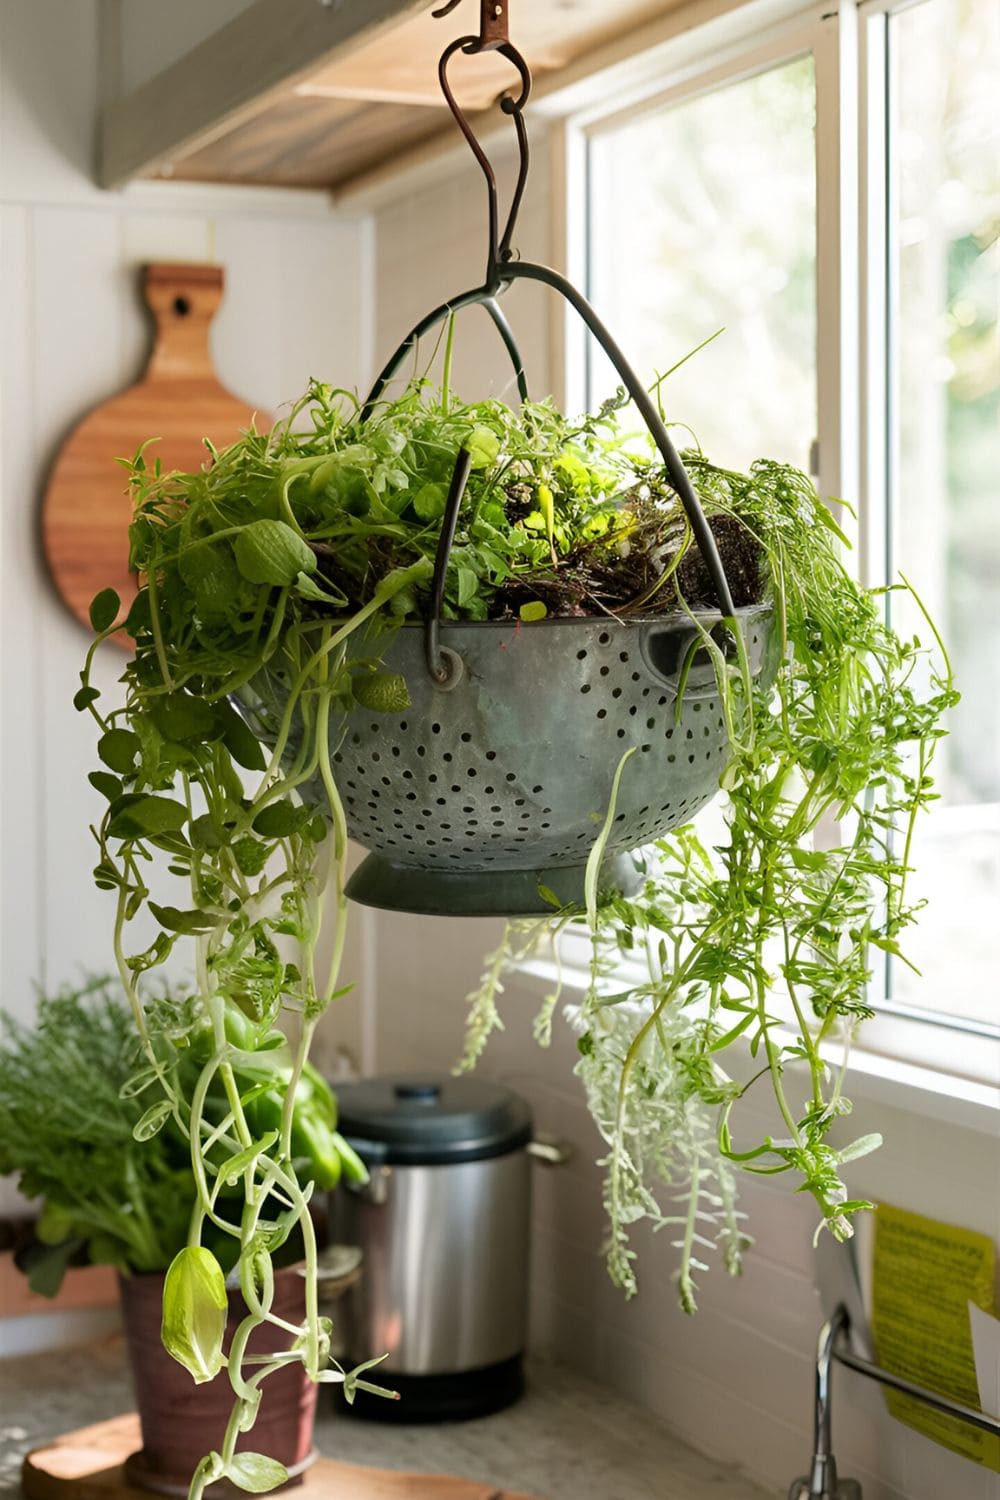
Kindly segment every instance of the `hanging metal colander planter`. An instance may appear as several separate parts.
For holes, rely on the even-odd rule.
[[[563,902],[582,901],[585,864],[606,812],[614,773],[624,752],[634,749],[619,788],[603,883],[633,890],[642,873],[631,852],[692,818],[716,794],[730,751],[713,668],[702,651],[694,657],[679,705],[676,692],[683,662],[697,644],[695,628],[685,616],[651,620],[559,619],[532,624],[453,623],[442,626],[441,638],[463,662],[456,685],[442,691],[426,670],[424,628],[406,625],[391,637],[383,658],[390,669],[405,676],[413,703],[403,714],[374,714],[360,707],[333,726],[337,780],[351,836],[372,852],[349,883],[349,895],[366,905],[434,914],[515,915],[552,910],[540,888],[546,887]],[[739,611],[753,672],[769,670],[770,611],[760,607]],[[272,676],[257,685],[270,701],[280,701],[286,685]],[[705,625],[716,624],[719,615],[701,614]]]
[[[366,905],[428,914],[517,915],[551,911],[551,892],[563,904],[582,902],[587,858],[608,810],[614,774],[625,752],[634,750],[620,784],[602,878],[604,889],[634,890],[643,876],[635,851],[694,816],[716,794],[730,751],[714,669],[691,616],[556,618],[530,623],[443,621],[441,615],[447,567],[469,471],[469,454],[458,453],[438,548],[427,622],[406,625],[365,648],[406,680],[412,706],[397,716],[358,708],[338,713],[329,733],[350,835],[371,852],[349,882],[348,895]],[[530,70],[507,36],[507,5],[483,0],[480,37],[461,37],[445,50],[438,70],[443,93],[484,174],[488,191],[489,247],[486,281],[432,310],[403,340],[376,380],[362,415],[369,415],[417,341],[457,311],[476,304],[486,308],[512,361],[522,400],[528,394],[518,346],[496,299],[516,280],[539,281],[558,293],[580,316],[618,372],[662,456],[667,479],[683,506],[720,607],[694,616],[727,650],[731,620],[742,630],[753,675],[773,672],[771,612],[764,604],[736,609],[712,531],[657,409],[597,313],[569,281],[550,267],[512,259],[511,238],[527,177],[529,154],[523,111],[530,91]],[[447,68],[454,54],[498,50],[518,68],[521,95],[499,101],[515,124],[520,161],[510,212],[500,234],[495,173],[449,85]],[[263,740],[273,739],[274,709],[288,694],[279,660],[239,694],[241,708]]]

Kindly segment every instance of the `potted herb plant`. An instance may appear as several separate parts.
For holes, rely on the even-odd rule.
[[[906,828],[932,794],[928,767],[942,712],[954,698],[946,667],[919,687],[922,648],[886,627],[879,600],[849,578],[836,524],[804,474],[766,462],[739,476],[689,454],[688,464],[737,599],[720,614],[716,572],[658,458],[621,436],[617,402],[575,424],[544,403],[468,405],[422,381],[368,407],[318,384],[270,435],[250,433],[195,475],[166,474],[137,454],[131,555],[144,583],[123,627],[135,645],[122,704],[105,711],[85,666],[75,704],[95,718],[102,767],[90,779],[105,798],[95,879],[115,900],[114,951],[145,1049],[137,1082],[151,1091],[140,1133],[170,1128],[189,1145],[196,1195],[188,1241],[167,1274],[165,1345],[197,1379],[222,1367],[219,1234],[229,1239],[247,1312],[227,1357],[235,1406],[223,1441],[198,1467],[192,1494],[219,1477],[264,1488],[286,1474],[268,1455],[237,1455],[267,1375],[297,1361],[313,1381],[365,1382],[329,1362],[329,1328],[319,1314],[308,1193],[295,1172],[293,1101],[317,1022],[343,991],[347,837],[389,840],[389,861],[438,882],[438,909],[470,910],[460,893],[470,875],[491,874],[491,850],[508,849],[519,876],[506,908],[530,889],[549,929],[580,921],[593,936],[593,987],[580,1012],[580,1071],[607,1142],[612,1274],[633,1286],[628,1226],[643,1214],[681,1224],[681,1301],[694,1307],[694,1273],[708,1223],[734,1269],[743,1243],[735,1203],[736,1170],[795,1171],[841,1238],[855,1209],[839,1180],[842,1163],[876,1142],[835,1151],[824,1138],[846,1106],[820,1048],[863,1015],[871,949],[894,949],[908,921]],[[235,996],[246,1025],[265,1038],[282,1014],[294,1028],[281,1119],[261,1122],[240,1073],[262,1048],[226,1026]],[[181,941],[194,943],[197,986],[182,1022],[210,1039],[193,1072],[178,1049],[175,1014],[145,1003],[140,988]],[[289,1329],[274,1305],[274,1258],[295,1232],[302,1237],[307,1307],[292,1343],[246,1361],[246,1340]],[[737,1137],[740,1099],[769,1082],[788,1135],[749,1145]],[[509,945],[492,956],[472,1013],[470,1061],[489,1033]],[[715,855],[702,847],[686,820],[722,786],[728,800],[728,835]],[[516,715],[565,683],[584,727],[566,743],[567,709],[531,722]],[[576,799],[556,849],[549,838],[556,805],[534,765]],[[162,864],[184,894],[169,906],[152,898],[145,870]],[[608,984],[622,953],[643,958],[648,974],[625,991]],[[95,646],[115,628],[118,601],[110,591],[94,600]],[[472,651],[467,631],[496,648],[461,674],[443,653]],[[810,1094],[804,1106],[791,1100],[786,1064],[805,1060]],[[658,1207],[655,1178],[687,1188],[680,1215]],[[736,1083],[728,1059],[748,1045],[759,1066],[751,1083]],[[137,950],[128,936],[140,911],[158,924],[155,940]],[[589,744],[601,754],[598,780],[573,793]],[[493,719],[517,726],[504,745],[481,734],[486,701]],[[834,815],[846,833],[814,848],[813,832]],[[240,1185],[232,1217],[217,1213],[222,1183]],[[652,860],[632,862],[626,851],[652,840]],[[571,890],[552,890],[565,867],[575,871]]]
[[[3,1013],[0,1052],[0,1173],[17,1172],[22,1193],[42,1203],[33,1238],[19,1257],[34,1290],[54,1296],[70,1264],[110,1264],[119,1270],[125,1330],[143,1434],[143,1451],[129,1462],[130,1479],[156,1489],[184,1492],[203,1453],[221,1442],[231,1406],[229,1382],[217,1375],[218,1356],[195,1328],[188,1353],[204,1385],[193,1402],[190,1377],[164,1351],[161,1336],[165,1274],[187,1245],[198,1196],[187,1145],[169,1119],[155,1132],[149,1128],[162,1112],[148,1101],[156,1079],[148,1067],[137,1071],[139,1044],[131,1014],[115,980],[101,979],[39,999],[36,1021],[30,1028]],[[261,1134],[279,1122],[291,1076],[283,1036],[255,1028],[238,1005],[227,1003],[225,1027],[239,1054],[232,1073]],[[298,1082],[292,1114],[292,1154],[303,1181],[327,1190],[338,1182],[344,1163],[355,1174],[361,1167],[337,1134],[334,1098],[321,1076],[308,1067]],[[260,1416],[261,1439],[290,1472],[300,1471],[311,1458],[315,1389],[298,1362],[289,1362],[268,1389]],[[184,1044],[177,1077],[196,1079],[213,1047],[208,1030],[194,1021],[189,1000],[163,995],[153,1003],[160,1035]],[[303,1318],[305,1285],[294,1263],[301,1254],[301,1238],[292,1236],[277,1261],[275,1303],[287,1320]],[[238,1194],[223,1154],[209,1146],[206,1161],[223,1170],[215,1173],[213,1219],[231,1223]],[[227,1287],[213,1305],[212,1341],[222,1324],[229,1344],[245,1311],[237,1288]],[[210,1221],[203,1235],[224,1274],[233,1268],[236,1242]],[[204,1096],[204,1117],[216,1121],[226,1113],[221,1083],[213,1078]]]

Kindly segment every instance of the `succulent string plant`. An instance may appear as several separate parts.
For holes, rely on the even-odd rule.
[[[293,1101],[318,1022],[345,992],[347,822],[336,757],[351,710],[400,715],[411,704],[407,683],[381,660],[395,627],[425,617],[441,518],[458,451],[467,451],[471,472],[445,581],[444,617],[530,625],[548,616],[689,614],[718,679],[733,756],[725,775],[730,834],[719,871],[690,828],[661,841],[639,894],[606,900],[598,875],[628,757],[618,767],[595,838],[585,908],[554,913],[546,928],[583,923],[593,936],[593,985],[579,1012],[581,1072],[609,1148],[607,1197],[612,1219],[611,1273],[632,1285],[628,1225],[643,1212],[658,1219],[656,1177],[686,1191],[680,1294],[687,1304],[706,1205],[734,1264],[739,1251],[733,1168],[796,1170],[839,1235],[851,1214],[824,1134],[843,1105],[817,1050],[824,1037],[862,1013],[868,948],[893,945],[912,913],[905,899],[906,854],[890,829],[932,796],[926,770],[941,711],[953,696],[946,672],[922,699],[912,681],[920,649],[887,631],[877,599],[855,586],[839,561],[837,529],[806,478],[774,464],[730,475],[695,454],[691,470],[740,597],[771,600],[785,653],[773,687],[751,677],[737,622],[729,620],[731,650],[692,611],[715,602],[683,509],[656,461],[619,430],[621,399],[574,424],[547,403],[467,403],[420,378],[366,414],[352,396],[317,383],[271,434],[248,433],[195,474],[167,474],[142,450],[132,462],[132,559],[143,584],[122,628],[135,644],[119,705],[104,708],[89,675],[94,651],[115,628],[119,600],[108,590],[93,602],[95,636],[75,705],[95,719],[101,768],[90,779],[105,799],[94,879],[113,899],[115,957],[145,1051],[136,1086],[152,1100],[136,1128],[149,1135],[167,1123],[188,1142],[197,1194],[187,1242],[168,1275],[164,1327],[167,1346],[199,1379],[221,1367],[222,1266],[208,1235],[229,1236],[248,1313],[227,1359],[235,1406],[224,1445],[198,1468],[191,1494],[222,1477],[264,1489],[283,1477],[266,1455],[234,1457],[235,1438],[253,1424],[261,1383],[280,1361],[299,1358],[313,1379],[379,1390],[331,1362],[329,1328],[319,1314],[308,1193],[295,1172]],[[294,1230],[303,1236],[308,1310],[292,1351],[250,1369],[241,1356],[252,1329],[272,1321],[273,1258]],[[737,1150],[731,1122],[743,1093],[725,1074],[725,1052],[747,1038],[781,1103],[789,1138]],[[179,944],[192,949],[195,984],[186,1009],[166,1012],[147,998],[149,982]],[[281,684],[265,749],[230,701],[277,663]],[[488,1036],[509,947],[495,954],[473,1011],[469,1061]],[[795,1052],[808,1060],[813,1094],[804,1114],[785,1100],[784,1063]],[[253,1107],[279,1058],[288,1080],[281,1118],[263,1122]],[[801,1034],[784,1041],[770,996],[780,971]],[[606,993],[622,955],[641,955],[649,971],[623,994]],[[209,1054],[193,1083],[180,1065],[193,1027],[211,1035]],[[847,820],[848,842],[818,852],[810,835],[831,813]],[[220,1186],[242,1185],[238,1223],[217,1213]],[[169,876],[181,893],[168,903],[151,894]],[[154,938],[133,939],[140,914],[153,921]],[[209,1117],[204,1104],[214,1088],[226,1104]],[[344,1171],[363,1171],[340,1141]],[[914,768],[902,756],[908,742],[919,747]]]

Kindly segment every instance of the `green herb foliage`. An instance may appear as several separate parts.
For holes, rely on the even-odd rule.
[[[778,463],[758,462],[748,476],[722,471],[696,453],[686,455],[693,481],[711,512],[734,515],[754,538],[765,556],[782,649],[776,680],[751,681],[740,652],[731,664],[706,632],[702,644],[712,654],[733,750],[723,781],[727,797],[725,841],[707,850],[691,825],[658,842],[641,894],[598,905],[595,863],[588,888],[588,911],[577,915],[592,941],[591,984],[573,1019],[579,1031],[579,1067],[595,1119],[607,1143],[605,1200],[610,1222],[608,1264],[613,1279],[630,1293],[637,1290],[629,1230],[641,1218],[677,1231],[679,1300],[688,1311],[695,1309],[695,1277],[714,1242],[735,1273],[745,1240],[736,1206],[734,1169],[766,1174],[791,1172],[819,1206],[823,1225],[840,1240],[851,1235],[851,1214],[871,1205],[848,1197],[842,1166],[879,1146],[874,1136],[837,1148],[827,1140],[832,1125],[849,1111],[840,1069],[830,1070],[820,1050],[830,1039],[848,1040],[866,1015],[873,964],[885,952],[902,958],[899,938],[920,909],[907,893],[913,821],[936,794],[929,769],[943,714],[956,700],[945,653],[928,620],[937,668],[918,639],[901,640],[886,623],[880,592],[862,589],[840,560],[845,542],[807,477]],[[496,1025],[495,996],[510,962],[546,932],[544,926],[514,934],[515,948],[496,953],[472,1002],[468,1064]],[[740,1139],[740,1102],[769,1089],[781,1130],[762,1141]],[[552,1002],[542,1016],[542,1041],[551,1022]],[[804,1063],[804,1098],[798,1073],[788,1065]],[[642,975],[622,988],[621,973]]]
[[[212,1033],[191,998],[165,995],[148,1001],[145,1016],[157,1035],[158,1070],[143,1063],[133,1017],[116,980],[102,977],[39,999],[35,1024],[31,1028],[0,1012],[0,1172],[18,1172],[21,1192],[43,1201],[30,1260],[30,1281],[36,1290],[54,1296],[70,1261],[114,1264],[122,1273],[165,1271],[186,1243],[198,1195],[187,1140],[178,1131],[158,1085],[158,1071],[165,1073],[178,1091],[191,1096],[214,1050]],[[291,1057],[281,1033],[258,1038],[236,1006],[227,1008],[225,1025],[235,1045],[232,1067],[255,1129],[265,1142],[276,1138],[291,1072]],[[299,1081],[292,1116],[291,1145],[297,1173],[321,1188],[334,1187],[341,1173],[334,1099],[324,1079],[307,1064]],[[208,1224],[205,1236],[223,1271],[231,1270],[240,1248],[231,1231],[238,1220],[239,1176],[220,1143],[206,1150],[209,1169],[222,1176],[216,1202],[217,1216],[231,1221],[229,1233]],[[209,1080],[203,1107],[204,1117],[217,1125],[228,1113],[221,1077]],[[293,1239],[285,1256],[294,1258],[301,1246]]]

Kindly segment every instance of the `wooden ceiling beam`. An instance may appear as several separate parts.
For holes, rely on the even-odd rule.
[[[429,8],[430,0],[342,0],[337,4],[325,4],[318,0],[256,0],[249,8],[140,88],[108,106],[101,117],[98,180],[104,188],[118,188],[136,177],[169,173],[174,163],[263,112],[274,99],[313,73],[334,55],[343,57],[408,16]]]

